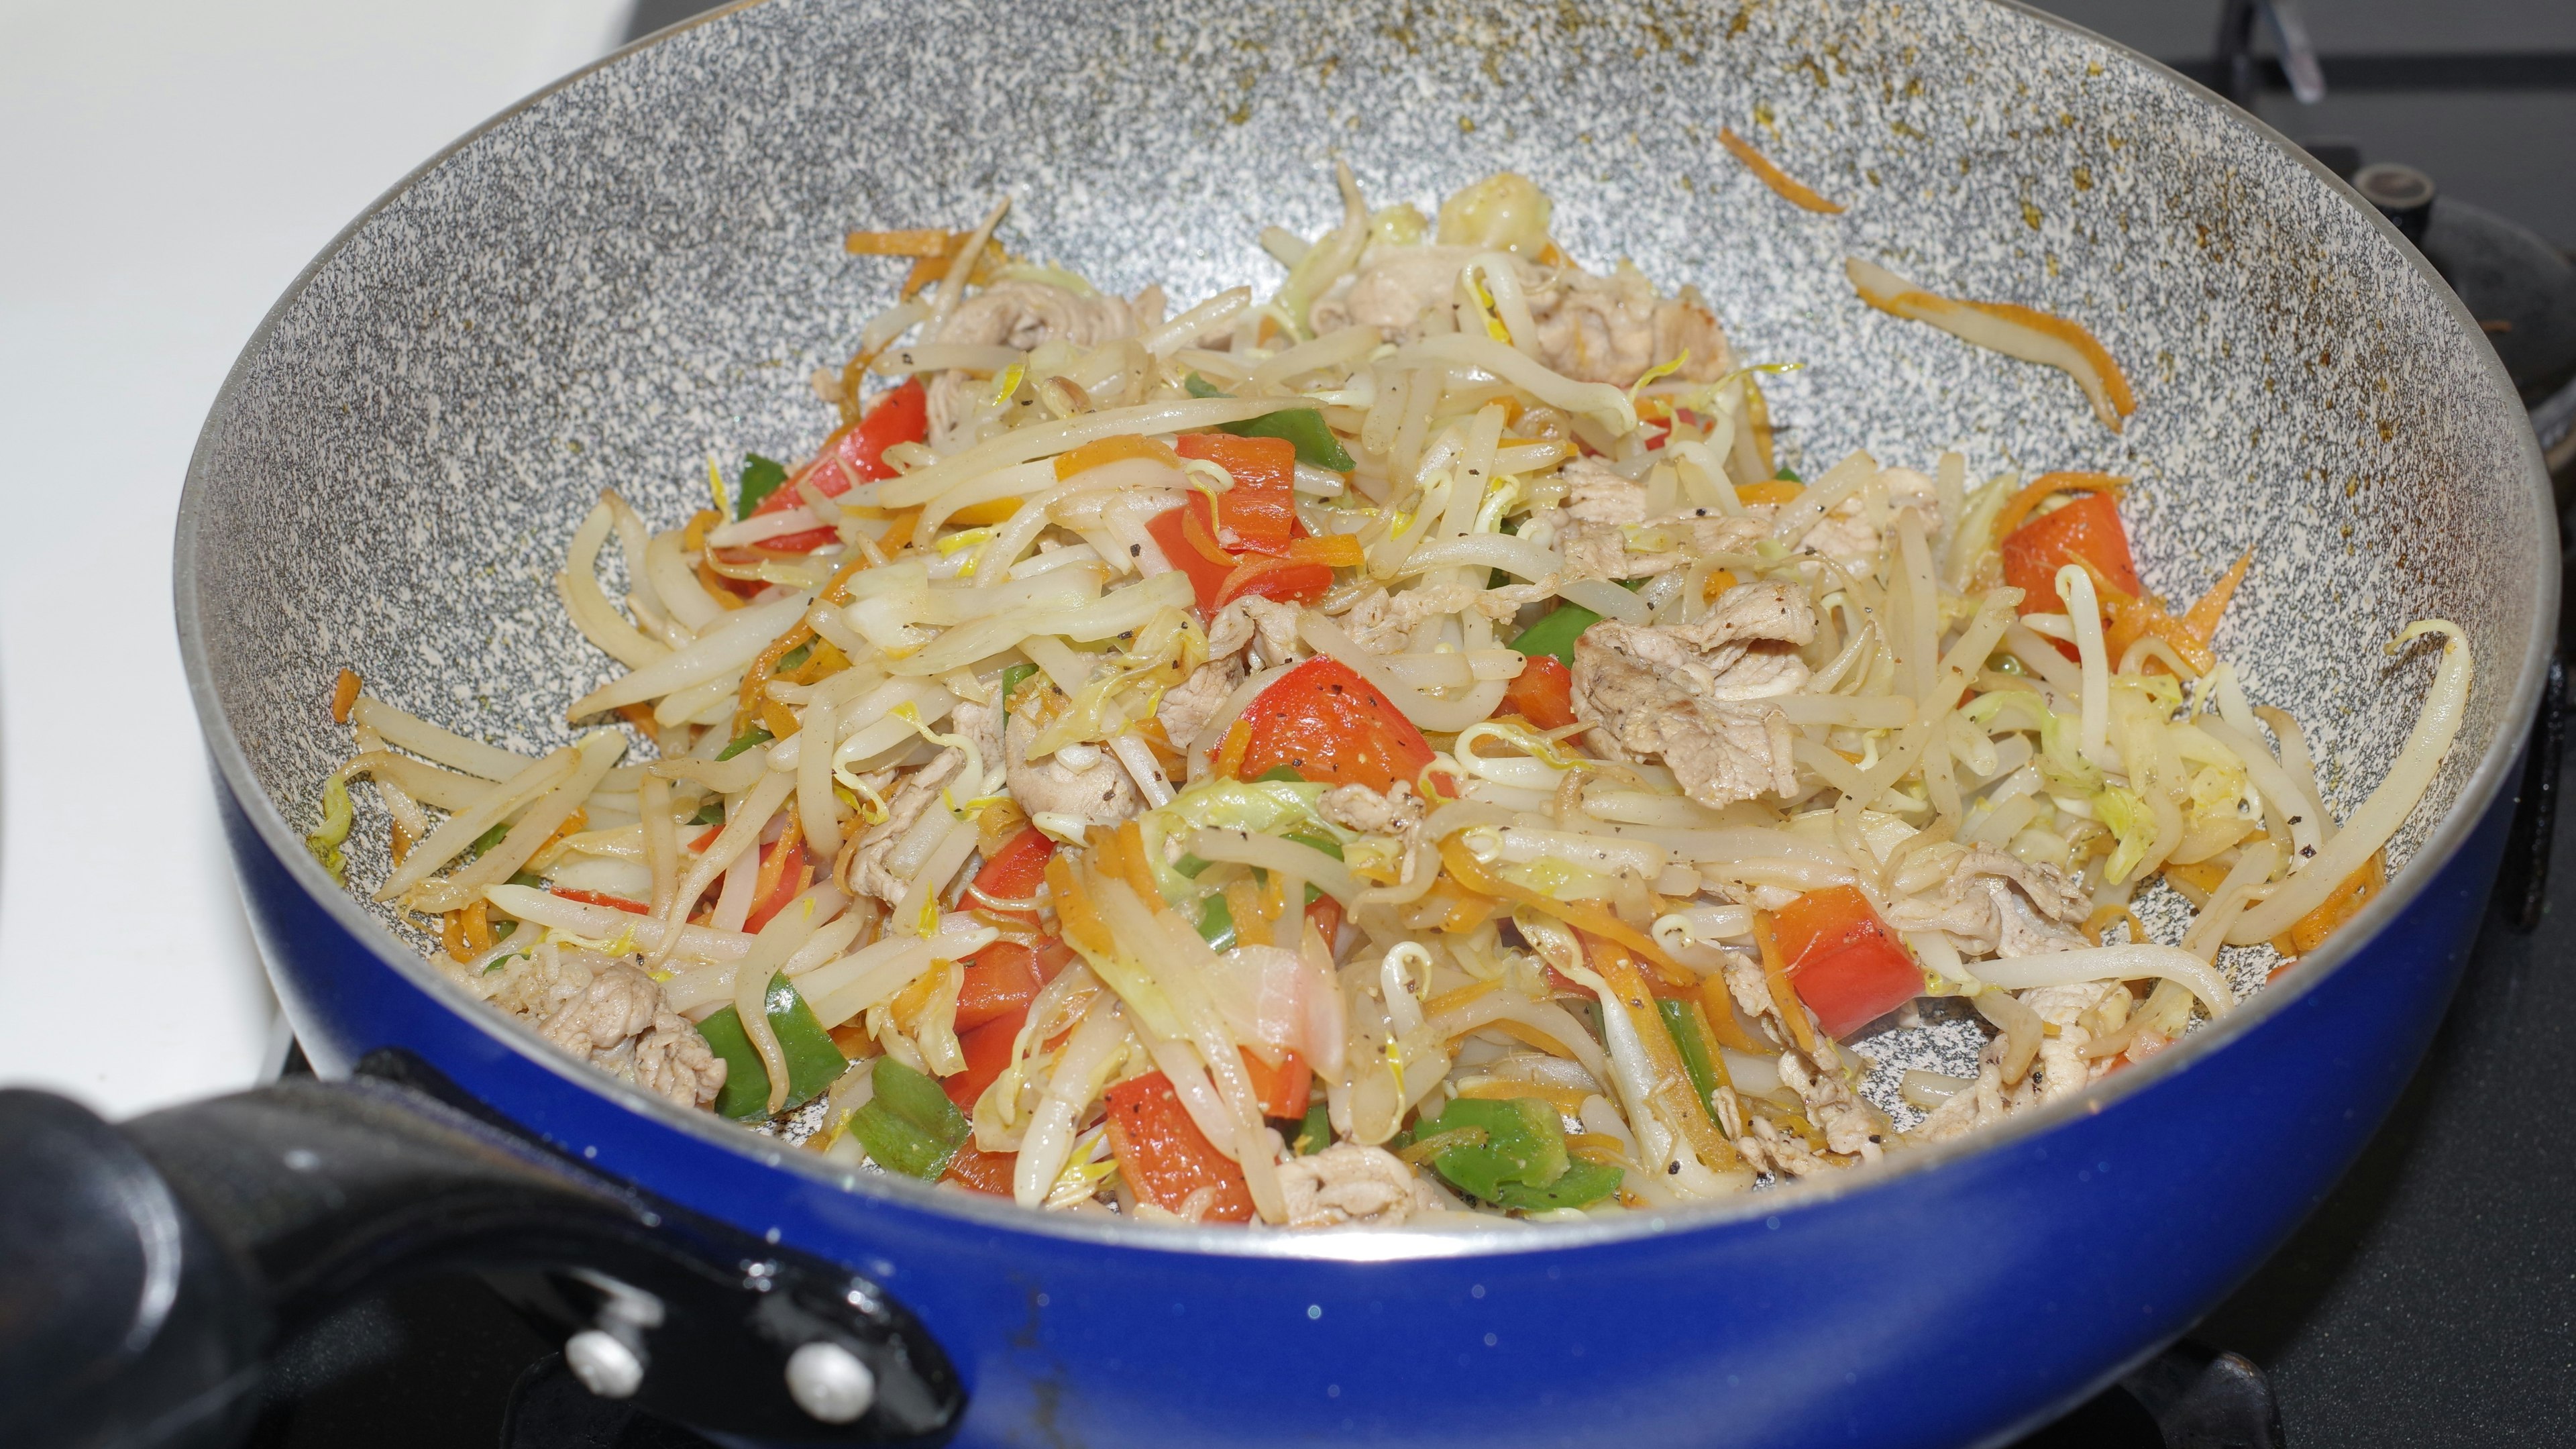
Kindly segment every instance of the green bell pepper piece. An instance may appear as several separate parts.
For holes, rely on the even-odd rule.
[[[1205,900],[1197,924],[1197,931],[1213,950],[1221,952],[1231,949],[1237,942],[1237,930],[1228,905],[1222,894],[1212,894]]]
[[[755,453],[747,455],[738,486],[736,505],[737,520],[750,518],[759,504],[788,481],[788,471],[783,464]]]
[[[1001,676],[1000,687],[1000,699],[1006,711],[1013,694],[1019,684],[1037,673],[1037,666],[1029,663],[1006,666]]]
[[[1554,656],[1571,668],[1575,643],[1582,633],[1602,617],[1592,610],[1569,603],[1561,603],[1554,610],[1521,632],[1511,643],[1510,647],[1526,656]]]
[[[1307,783],[1304,776],[1291,766],[1283,764],[1275,766],[1255,777],[1255,783],[1285,783],[1300,784]]]
[[[849,1118],[848,1129],[867,1151],[871,1160],[886,1169],[929,1181],[941,1174],[970,1134],[971,1126],[934,1079],[888,1056],[878,1058],[872,1069],[873,1096]]]
[[[703,826],[720,825],[725,822],[725,810],[722,801],[718,800],[704,805],[692,819],[691,823]]]
[[[1321,1100],[1312,1103],[1291,1145],[1297,1155],[1314,1155],[1332,1144],[1333,1139],[1328,1102]]]
[[[764,1011],[783,1051],[789,1073],[789,1089],[783,1110],[797,1108],[828,1087],[846,1070],[848,1062],[795,988],[782,973],[773,976],[764,999]],[[735,1007],[728,1005],[698,1024],[698,1030],[714,1052],[728,1063],[727,1079],[714,1107],[720,1114],[739,1121],[766,1116],[770,1082],[764,1062],[744,1030]]]
[[[1544,1187],[1533,1188],[1525,1184],[1508,1182],[1501,1184],[1493,1201],[1501,1206],[1526,1211],[1584,1207],[1608,1197],[1618,1189],[1622,1179],[1621,1169],[1607,1164],[1580,1162],[1571,1165],[1566,1173]]]
[[[794,670],[804,665],[811,657],[814,643],[810,640],[789,651],[779,659],[774,667],[773,673],[783,674]]]
[[[467,856],[469,860],[479,856],[502,842],[509,832],[510,822],[505,820],[494,825],[475,839],[467,849]]]
[[[1349,473],[1357,466],[1316,409],[1309,407],[1283,410],[1242,422],[1217,425],[1216,430],[1238,436],[1279,438],[1291,442],[1299,462],[1340,473]],[[1231,397],[1194,371],[1184,381],[1190,396],[1201,398]]]
[[[1718,1083],[1714,1056],[1698,1003],[1658,997],[1656,1004],[1701,1103],[1707,1106]]]
[[[1803,479],[1793,470],[1783,464],[1775,473],[1774,477],[1775,481],[1789,481],[1803,484]]]
[[[756,746],[770,742],[775,737],[766,729],[755,727],[728,743],[716,758],[718,762],[726,761]]]
[[[1500,1203],[1506,1184],[1534,1190],[1547,1187],[1568,1173],[1571,1164],[1555,1107],[1537,1099],[1492,1100],[1457,1098],[1448,1102],[1438,1118],[1418,1122],[1406,1139],[1411,1142],[1466,1128],[1482,1129],[1486,1139],[1479,1145],[1454,1145],[1431,1157],[1431,1164],[1441,1177],[1479,1199]]]

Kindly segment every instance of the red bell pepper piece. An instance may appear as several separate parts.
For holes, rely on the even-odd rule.
[[[551,888],[549,893],[561,899],[611,908],[631,914],[644,915],[651,913],[647,904],[599,892],[572,888]]]
[[[2143,593],[2113,496],[2107,492],[2091,492],[2021,525],[2002,541],[2000,552],[2005,583],[2024,591],[2019,613],[2062,612],[2065,606],[2056,589],[2058,569],[2079,559],[2090,563],[2113,585],[2135,598]]]
[[[1045,983],[1033,948],[1012,942],[995,942],[975,954],[965,964],[953,1027],[961,1033],[1015,1012],[1024,1013]]]
[[[941,1079],[941,1088],[960,1111],[971,1114],[975,1102],[1009,1064],[1017,1034],[1028,1018],[1028,1007],[1024,1004],[969,1030],[959,1032],[959,1043],[966,1065],[961,1071]]]
[[[1233,488],[1221,495],[1216,516],[1215,542],[1226,551],[1284,554],[1298,532],[1293,500],[1295,448],[1287,439],[1238,437],[1226,434],[1187,434],[1175,439],[1175,451],[1183,458],[1213,461],[1233,477]]]
[[[1250,780],[1284,764],[1309,781],[1336,785],[1358,783],[1383,792],[1399,779],[1414,783],[1434,755],[1425,737],[1384,694],[1346,665],[1324,655],[1301,664],[1263,690],[1240,717],[1249,732],[1238,774]]]
[[[1204,1188],[1214,1189],[1202,1220],[1242,1222],[1254,1216],[1253,1204],[1239,1166],[1216,1151],[1182,1107],[1166,1074],[1156,1071],[1112,1086],[1105,1095],[1107,1134],[1121,1174],[1140,1199],[1172,1211],[1180,1210],[1194,1191]]]
[[[960,1147],[939,1180],[957,1184],[973,1192],[1007,1198],[1012,1196],[1017,1153],[987,1153],[976,1147],[971,1139]]]
[[[1293,1051],[1285,1052],[1278,1067],[1269,1066],[1248,1049],[1238,1048],[1254,1094],[1266,1119],[1302,1119],[1309,1108],[1312,1072],[1300,1055]]]
[[[1338,932],[1342,923],[1344,912],[1341,902],[1331,895],[1320,895],[1306,908],[1306,918],[1315,928],[1328,950],[1335,946]]]
[[[1045,881],[1047,866],[1056,846],[1043,832],[1032,826],[1009,839],[981,866],[973,880],[971,889],[985,898],[980,904],[993,914],[1035,920],[1035,912],[1003,910],[990,902],[1031,900]]]
[[[857,423],[838,431],[788,485],[775,491],[753,509],[754,517],[803,505],[804,498],[798,483],[809,478],[827,496],[840,497],[851,485],[852,478],[868,482],[894,476],[895,470],[882,460],[885,450],[896,443],[927,440],[927,392],[916,376],[881,397]],[[836,529],[821,528],[766,541],[760,547],[775,552],[804,552],[838,541]],[[830,466],[836,457],[842,466]]]
[[[1321,599],[1334,583],[1331,566],[1275,556],[1254,555],[1235,567],[1220,584],[1212,604],[1218,610],[1239,597],[1258,596],[1284,603],[1305,604]]]
[[[814,869],[812,859],[803,849],[801,842],[782,839],[763,848],[762,866],[764,871],[776,869],[775,883],[767,894],[754,903],[745,920],[744,930],[758,932],[812,883]],[[796,859],[780,864],[774,864],[778,851],[795,849]]]
[[[1220,607],[1216,602],[1229,576],[1236,570],[1235,560],[1215,546],[1207,525],[1208,506],[1204,495],[1194,495],[1182,505],[1147,520],[1146,530],[1168,562],[1191,580],[1201,614],[1212,615]]]
[[[1576,722],[1571,702],[1570,672],[1565,663],[1554,655],[1527,656],[1523,671],[1509,683],[1501,703],[1504,709],[1517,712],[1535,728],[1549,731]]]
[[[1774,914],[1773,927],[1793,988],[1817,1017],[1820,1028],[1829,1036],[1842,1038],[1920,995],[1924,988],[1923,973],[1856,888],[1843,886],[1807,891]]]

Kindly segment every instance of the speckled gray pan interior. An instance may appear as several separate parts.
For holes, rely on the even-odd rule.
[[[2380,779],[2431,675],[2429,646],[2393,663],[2379,647],[2412,617],[2447,616],[2466,628],[2480,668],[2466,726],[2440,780],[2391,853],[2415,853],[2482,767],[2491,781],[2514,743],[2555,592],[2555,529],[2523,412],[2468,318],[2384,225],[2267,131],[2114,46],[1986,0],[1523,4],[1031,0],[995,5],[770,0],[679,32],[570,81],[469,139],[388,198],[320,261],[247,352],[204,433],[181,537],[181,616],[198,682],[221,707],[216,747],[300,830],[349,742],[321,706],[344,664],[385,697],[462,731],[526,750],[567,739],[561,706],[615,671],[567,622],[548,583],[588,502],[613,485],[664,527],[704,500],[706,457],[803,456],[833,422],[806,377],[844,358],[902,264],[843,255],[848,228],[970,225],[1003,192],[1016,198],[1004,242],[1125,291],[1158,280],[1183,300],[1281,275],[1255,241],[1265,222],[1313,235],[1336,216],[1329,163],[1347,157],[1373,202],[1422,202],[1498,168],[1527,172],[1557,198],[1556,236],[1595,268],[1629,257],[1662,285],[1697,284],[1750,358],[1804,363],[1771,386],[1788,462],[1812,470],[1856,447],[1919,468],[1956,446],[1974,473],[2100,468],[2137,477],[2125,508],[2151,588],[2187,600],[2250,545],[2256,562],[2219,642],[2254,695],[2308,722],[2339,815]],[[1844,255],[1873,257],[1938,292],[2028,304],[2082,321],[2125,366],[2139,399],[2125,436],[2103,429],[2063,374],[2005,360],[1861,306],[1842,277]],[[1728,124],[1849,210],[1819,217],[1786,206],[1716,145]],[[355,878],[381,878],[381,819],[362,814]]]

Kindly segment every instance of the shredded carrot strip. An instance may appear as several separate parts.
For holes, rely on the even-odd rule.
[[[1845,209],[1789,176],[1749,143],[1732,131],[1731,127],[1722,127],[1718,138],[1721,145],[1741,162],[1772,191],[1795,206],[1810,212],[1822,214],[1841,214]]]
[[[1221,778],[1238,778],[1244,757],[1248,749],[1251,730],[1247,723],[1239,719],[1228,727],[1216,757],[1214,773]]]
[[[1617,942],[1586,940],[1591,963],[1617,1000],[1603,1002],[1604,1010],[1625,1009],[1653,1072],[1647,1093],[1649,1106],[1668,1128],[1687,1141],[1704,1164],[1716,1169],[1734,1165],[1737,1154],[1712,1122],[1706,1102],[1701,1101],[1634,959]]]
[[[911,546],[921,515],[921,509],[917,507],[905,511],[896,517],[895,521],[878,541],[878,545],[885,554],[891,555]]]
[[[440,933],[442,945],[451,959],[462,962],[472,959],[472,954],[464,933],[463,909],[442,913]]]
[[[1802,484],[1786,480],[1771,480],[1750,485],[1740,486],[1737,490],[1739,500],[1747,506],[1763,504],[1784,504],[1794,500],[1805,490]]]
[[[1422,1008],[1426,1017],[1431,1017],[1470,1003],[1492,993],[1498,986],[1498,981],[1474,981],[1424,1001]]]
[[[1093,440],[1057,457],[1053,464],[1055,476],[1062,481],[1093,468],[1133,458],[1144,458],[1162,463],[1178,471],[1182,461],[1169,446],[1141,435],[1123,434]]]
[[[2323,902],[2293,925],[2274,945],[2286,955],[2304,955],[2324,944],[2327,938],[2379,894],[2386,884],[2384,850],[2375,853],[2339,885]]]
[[[619,706],[615,712],[632,726],[651,735],[659,728],[650,706],[640,703]]]
[[[1578,1116],[1582,1100],[1592,1094],[1577,1088],[1502,1079],[1489,1079],[1470,1083],[1457,1088],[1457,1095],[1470,1100],[1502,1100],[1533,1099],[1548,1102],[1567,1116]]]
[[[2186,610],[2180,621],[2205,647],[2212,643],[2217,629],[2234,593],[2246,575],[2253,555],[2250,545],[2225,574],[2197,601]]]
[[[1702,602],[1712,601],[1729,589],[1737,586],[1739,580],[1733,572],[1722,568],[1711,571],[1704,581],[1702,591]]]
[[[1089,954],[1106,956],[1114,953],[1114,940],[1083,888],[1081,881],[1066,854],[1060,850],[1047,862],[1047,880],[1067,940]]]
[[[1147,862],[1140,828],[1136,820],[1131,819],[1121,823],[1114,834],[1117,845],[1116,868],[1150,910],[1159,912],[1165,908],[1165,903]]]
[[[1802,1051],[1813,1057],[1818,1050],[1814,1031],[1789,979],[1787,964],[1776,941],[1769,913],[1756,910],[1753,915],[1755,935],[1774,1007],[1790,1028]]]
[[[2095,492],[2116,492],[2130,482],[2126,477],[2094,472],[2050,472],[2042,475],[2017,493],[1997,515],[1992,538],[1998,545],[2022,526],[2036,506],[2058,492],[2088,491]]]
[[[1487,872],[1455,835],[1439,844],[1439,852],[1452,877],[1470,891],[1528,907],[1554,917],[1581,931],[1616,942],[1648,960],[1668,982],[1677,985],[1695,985],[1700,978],[1676,961],[1644,933],[1590,902],[1564,902]]]
[[[1360,566],[1365,560],[1365,554],[1356,536],[1345,534],[1333,534],[1293,540],[1285,557],[1289,562],[1319,564],[1337,568]]]
[[[684,531],[684,548],[699,554],[696,570],[700,585],[726,610],[737,610],[745,606],[745,601],[731,589],[710,563],[705,541],[706,529],[721,522],[721,516],[713,510],[701,510],[692,516]]]
[[[1268,910],[1263,894],[1246,875],[1227,881],[1222,892],[1236,930],[1238,945],[1273,945],[1271,925],[1275,918]]]
[[[453,914],[461,919],[462,935],[469,950],[476,957],[490,950],[494,940],[489,920],[488,901],[477,900]]]
[[[953,255],[953,249],[960,243],[945,229],[913,229],[903,230],[853,231],[845,237],[845,252],[855,255],[899,256],[917,258]]]
[[[1627,1150],[1618,1138],[1606,1134],[1585,1132],[1567,1135],[1565,1142],[1569,1155],[1586,1163],[1614,1166],[1628,1165]]]
[[[1732,997],[1722,975],[1713,975],[1703,979],[1700,986],[1704,1010],[1712,1031],[1720,1045],[1752,1055],[1766,1055],[1769,1049],[1756,1041],[1745,1031],[1735,1012]]]
[[[344,725],[349,722],[351,712],[362,688],[362,681],[354,671],[344,667],[338,674],[331,697],[330,708],[334,723]]]
[[[737,739],[748,732],[752,718],[765,698],[763,690],[781,658],[797,647],[817,637],[810,624],[801,620],[770,643],[745,671],[731,737]],[[853,555],[832,577],[816,602],[830,607],[847,603],[852,579],[869,564],[864,553]],[[772,726],[772,736],[783,738],[788,731],[781,731]]]

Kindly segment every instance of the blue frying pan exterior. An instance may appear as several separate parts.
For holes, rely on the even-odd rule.
[[[378,1047],[407,1047],[531,1133],[660,1195],[871,1273],[925,1322],[964,1375],[972,1401],[959,1443],[1248,1445],[1363,1440],[1429,1445],[1954,1445],[1993,1442],[2068,1406],[2190,1326],[2284,1239],[2352,1161],[2411,1073],[2455,985],[2493,879],[2514,801],[2502,795],[2429,886],[2346,960],[2217,1051],[2081,1103],[1932,1169],[1891,1172],[1760,1215],[1672,1224],[1660,1233],[1595,1241],[1582,1231],[1532,1231],[1504,1250],[1453,1254],[1412,1235],[1234,1235],[1212,1250],[1141,1249],[924,1205],[922,1194],[863,1191],[739,1145],[719,1123],[694,1132],[624,1106],[589,1069],[468,1017],[359,941],[294,879],[219,783],[244,889],[282,1001],[308,1053],[327,1076]]]

